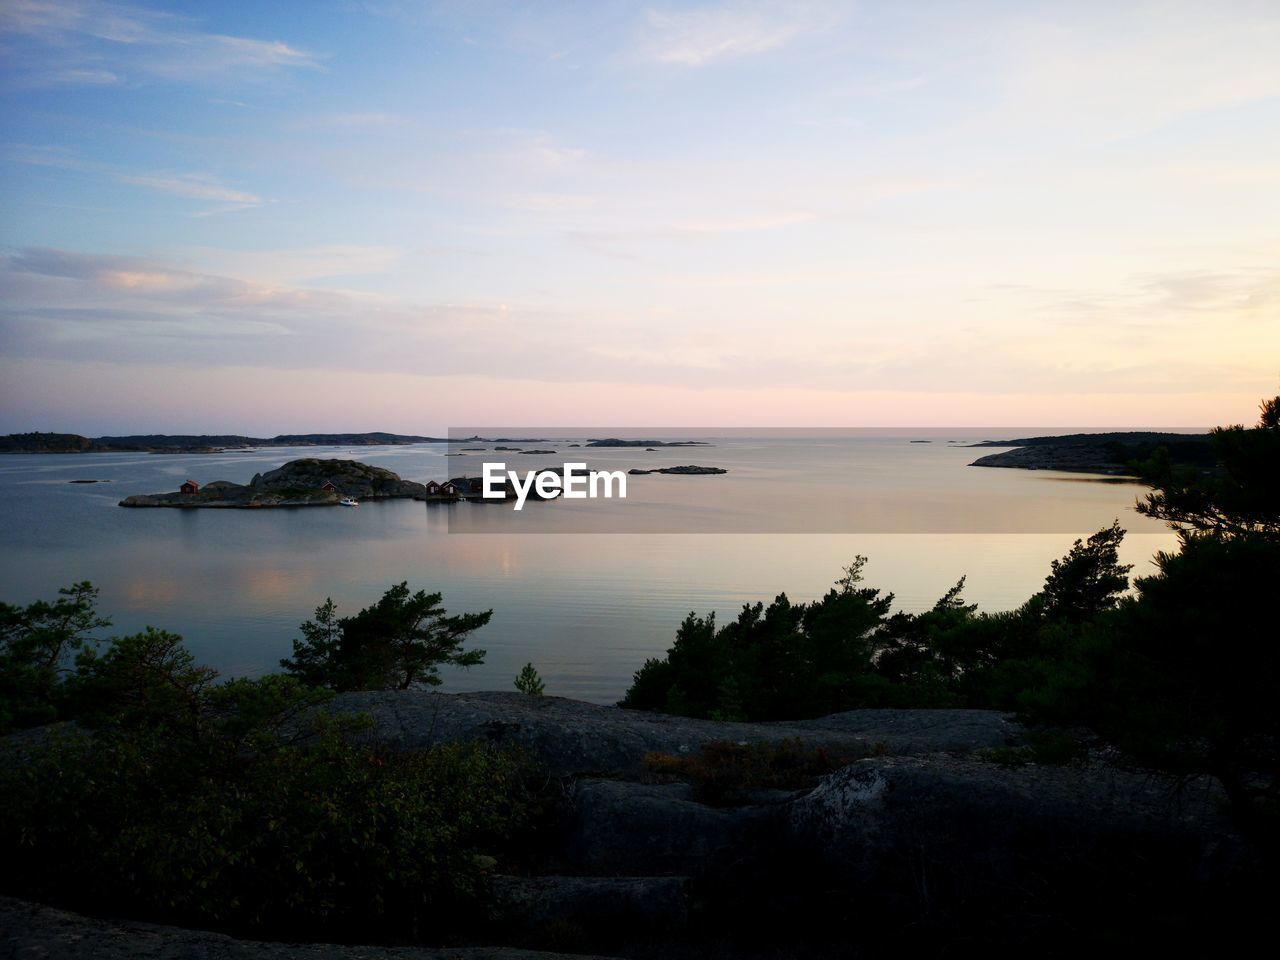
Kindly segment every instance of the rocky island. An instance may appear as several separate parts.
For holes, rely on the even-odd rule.
[[[633,440],[612,438],[589,440],[584,446],[591,447],[676,447],[713,445],[708,442],[702,441],[669,441],[647,440]]]
[[[274,470],[256,475],[247,486],[220,479],[203,485],[188,479],[177,492],[129,496],[120,502],[121,507],[232,508],[263,508],[337,505],[343,497],[368,500],[421,497],[427,490],[423,484],[404,480],[392,471],[351,460],[306,458],[292,461]]]
[[[685,465],[662,468],[643,469],[635,468],[628,470],[629,475],[665,474],[684,475],[713,475],[724,474],[728,472],[726,468],[700,466],[696,465]]]

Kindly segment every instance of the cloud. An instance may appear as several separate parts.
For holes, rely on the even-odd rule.
[[[194,19],[146,7],[103,0],[9,0],[0,9],[0,34],[18,39],[9,52],[19,84],[42,86],[59,84],[108,85],[146,78],[187,81],[219,77],[244,78],[288,69],[320,67],[320,56],[285,42],[204,32]]]
[[[86,173],[188,199],[221,202],[224,206],[198,212],[192,215],[199,217],[252,208],[267,202],[259,195],[226,185],[213,175],[201,172],[176,173],[172,172],[153,172],[135,173],[127,172],[103,163],[84,159],[73,151],[58,147],[18,144],[10,148],[7,153],[10,160],[28,165],[50,167]]]
[[[155,370],[246,367],[279,371],[318,370],[528,380],[565,385],[585,382],[708,390],[771,389],[912,390],[928,395],[968,389],[976,382],[989,394],[1181,393],[1192,383],[1232,384],[1241,389],[1265,388],[1275,371],[1255,358],[1275,349],[1253,329],[1256,355],[1246,352],[1244,335],[1232,339],[1221,332],[1208,350],[1194,326],[1169,330],[1141,350],[1112,349],[1127,332],[990,325],[974,329],[961,324],[916,337],[918,322],[889,312],[858,323],[843,308],[792,310],[782,323],[733,317],[730,328],[694,313],[657,318],[651,311],[585,315],[495,304],[472,306],[417,302],[190,269],[154,258],[84,254],[63,250],[27,249],[0,259],[0,338],[7,358],[142,365]],[[295,251],[283,255],[323,261],[335,253]]]
[[[210,175],[201,173],[178,174],[117,175],[117,179],[123,182],[190,199],[215,200],[235,204],[241,207],[259,205],[263,200],[257,195],[225,186]]]
[[[638,52],[642,58],[664,63],[696,67],[766,52],[782,47],[802,36],[813,34],[832,21],[831,14],[825,8],[803,3],[727,3],[719,6],[677,11],[653,9],[647,10],[645,28]]]

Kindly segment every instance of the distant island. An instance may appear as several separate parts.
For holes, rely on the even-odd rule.
[[[690,465],[663,468],[645,469],[632,468],[627,473],[631,475],[663,474],[684,475],[712,475],[725,474],[729,471],[725,468]]]
[[[351,460],[303,458],[289,462],[274,470],[256,475],[247,486],[219,479],[205,484],[190,479],[183,483],[178,491],[129,496],[118,504],[123,507],[220,508],[257,508],[333,506],[346,497],[362,500],[421,498],[427,491],[426,485],[402,479],[392,471]]]
[[[193,453],[213,453],[237,449],[286,446],[367,446],[457,442],[443,438],[375,432],[362,433],[278,435],[270,438],[260,438],[238,435],[153,435],[106,436],[91,438],[75,434],[31,432],[0,436],[0,453],[85,453],[108,452]]]
[[[1208,469],[1215,466],[1216,460],[1207,434],[1193,434],[1150,432],[1114,432],[1035,437],[1011,440],[985,441],[970,446],[977,447],[1012,447],[1007,451],[980,457],[971,466],[1094,473],[1123,476],[1134,476],[1131,463],[1148,459],[1158,447],[1166,447],[1173,462]]]
[[[630,440],[614,438],[591,439],[584,446],[591,447],[679,447],[706,445],[713,445],[708,442],[702,441],[669,441],[647,440]]]

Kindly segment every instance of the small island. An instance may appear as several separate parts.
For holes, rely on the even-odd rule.
[[[646,469],[632,468],[627,473],[633,475],[662,474],[685,475],[713,475],[724,474],[728,472],[725,468],[689,465],[662,468]]]
[[[257,475],[246,485],[220,480],[204,484],[189,479],[175,492],[128,496],[118,504],[123,507],[225,508],[263,508],[337,505],[344,498],[370,500],[420,497],[427,491],[423,484],[404,480],[392,471],[351,460],[306,458],[292,461],[274,470]]]
[[[613,438],[589,440],[585,446],[590,447],[642,447],[646,448],[665,447],[707,446],[713,445],[704,441],[670,441],[648,440],[632,440]]]

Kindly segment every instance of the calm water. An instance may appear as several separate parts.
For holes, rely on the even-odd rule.
[[[472,641],[489,652],[484,666],[446,674],[445,690],[508,689],[522,664],[532,660],[546,680],[548,692],[602,702],[616,701],[643,660],[667,649],[679,621],[691,610],[733,617],[741,604],[785,593],[801,601],[821,595],[855,554],[868,554],[867,582],[894,592],[899,609],[922,610],[965,574],[967,598],[988,610],[1011,608],[1039,589],[1051,559],[1118,516],[1129,531],[1124,558],[1143,574],[1153,553],[1175,542],[1162,526],[1133,513],[1134,485],[1087,482],[1068,474],[967,468],[982,451],[958,447],[993,434],[957,431],[906,431],[837,437],[719,437],[709,448],[586,451],[555,443],[556,456],[505,455],[510,468],[557,465],[568,459],[610,469],[692,463],[728,467],[727,476],[630,476],[627,500],[529,503],[519,515],[506,506],[393,501],[348,508],[241,511],[125,510],[116,503],[129,494],[174,490],[185,479],[242,481],[300,455],[360,459],[419,481],[478,472],[496,454],[445,457],[443,446],[278,449],[214,455],[109,454],[0,457],[0,599],[17,603],[54,595],[57,587],[87,578],[101,588],[100,607],[121,634],[149,624],[180,632],[198,658],[228,675],[260,675],[290,653],[297,626],[329,595],[351,614],[398,581],[444,594],[446,608],[458,612],[493,608],[493,620]],[[111,483],[69,484],[71,479],[101,479]]]

